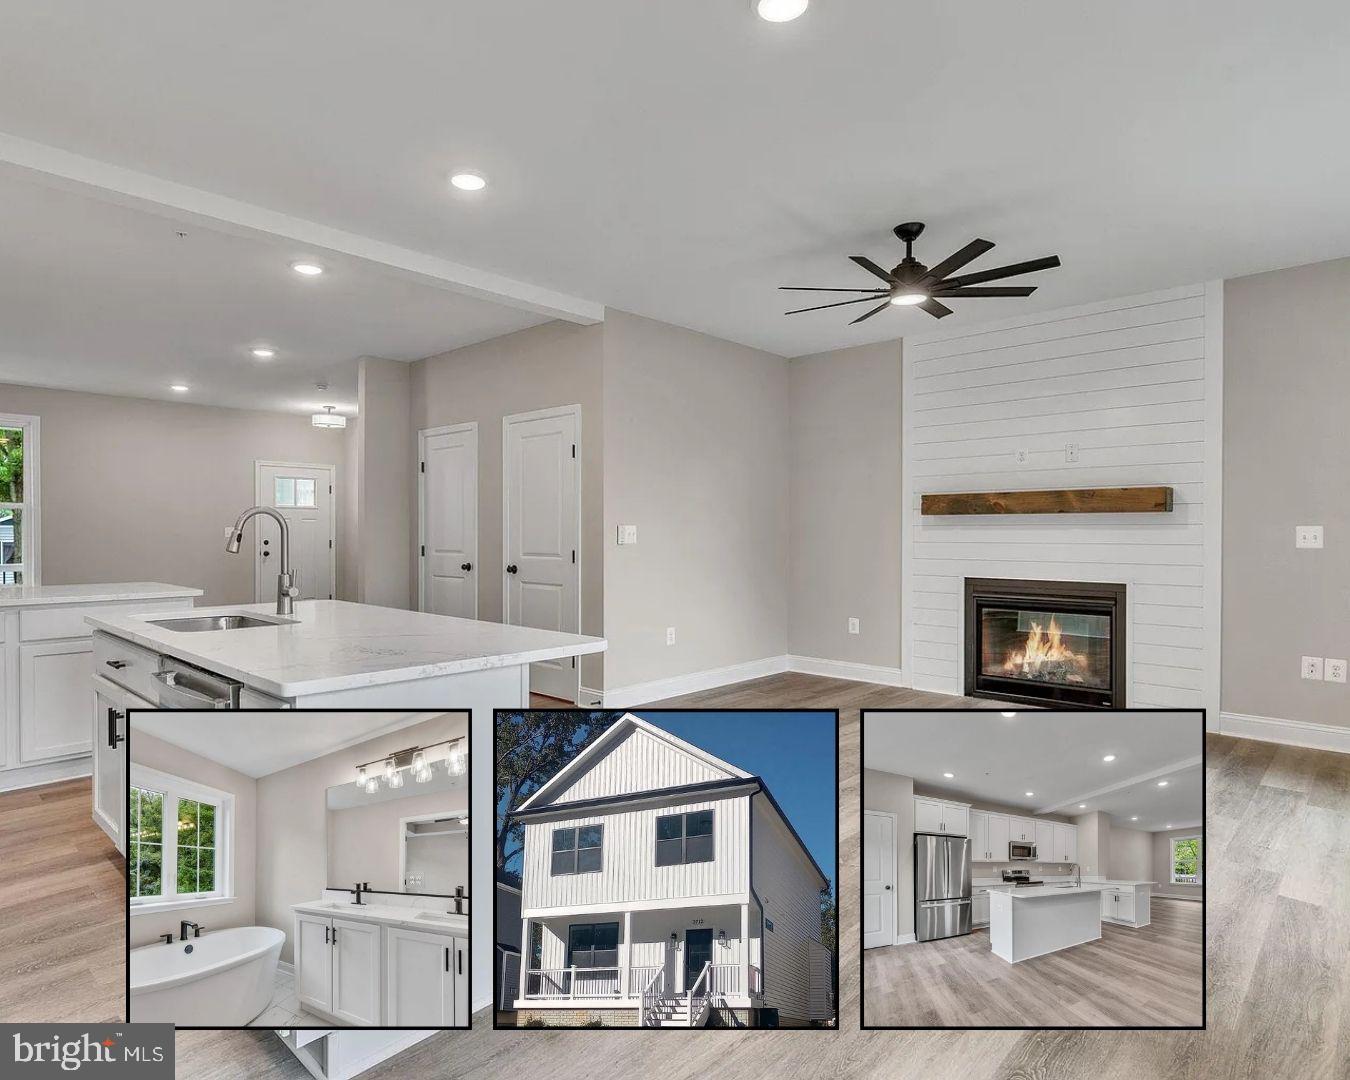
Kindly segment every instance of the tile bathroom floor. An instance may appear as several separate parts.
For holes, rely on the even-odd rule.
[[[266,1009],[247,1026],[256,1028],[331,1027],[331,1023],[305,1010],[299,1002],[293,974],[278,970],[275,977],[275,986],[272,998]]]

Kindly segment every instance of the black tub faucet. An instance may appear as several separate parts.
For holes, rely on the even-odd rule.
[[[189,937],[189,928],[195,932],[192,936],[199,936],[201,928],[198,924],[186,920],[180,921],[180,932],[179,941],[187,941]]]

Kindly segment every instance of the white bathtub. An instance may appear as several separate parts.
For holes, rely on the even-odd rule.
[[[246,1025],[266,1009],[274,993],[277,964],[286,934],[276,928],[252,926],[209,931],[194,939],[136,949],[129,955],[130,1021],[172,1023],[181,1027],[236,1027]]]

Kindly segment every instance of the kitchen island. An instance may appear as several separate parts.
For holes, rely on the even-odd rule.
[[[337,601],[296,601],[292,616],[278,615],[270,603],[157,614],[97,614],[88,620],[94,631],[95,730],[100,731],[132,708],[427,709],[471,712],[470,771],[473,816],[483,837],[489,837],[493,815],[493,709],[528,707],[530,663],[604,651],[605,639]],[[474,1011],[490,1004],[493,940],[489,931],[473,936],[471,1002]],[[491,912],[492,844],[473,844],[472,880],[479,882],[484,913]],[[101,743],[109,772],[125,778],[125,751],[112,738]],[[121,819],[125,808],[125,779],[103,812]],[[195,619],[231,619],[201,630],[174,618],[188,613]]]
[[[1010,963],[1015,963],[1101,938],[1101,894],[1108,886],[1098,883],[1083,883],[1082,885],[1058,884],[1018,888],[1005,892],[989,892],[990,916],[989,934],[992,953]]]

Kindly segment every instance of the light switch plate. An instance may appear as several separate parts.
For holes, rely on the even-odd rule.
[[[860,622],[858,618],[850,617],[848,620],[848,633],[852,635],[856,635],[860,633]]]
[[[666,646],[673,646],[676,642],[676,628],[672,626],[666,629]]]
[[[624,525],[622,524],[617,526],[617,543],[620,545],[627,545],[638,543],[637,525]]]
[[[1296,548],[1303,549],[1323,549],[1323,525],[1297,525],[1296,530]]]
[[[1305,680],[1314,680],[1319,681],[1323,679],[1324,665],[1323,658],[1304,656],[1301,660],[1301,677]]]
[[[1347,660],[1343,658],[1328,658],[1325,660],[1324,675],[1325,681],[1344,684],[1347,680]]]

